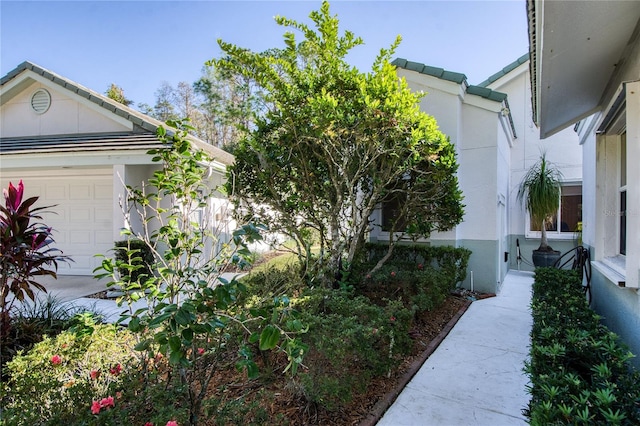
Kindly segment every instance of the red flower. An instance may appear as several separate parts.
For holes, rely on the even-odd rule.
[[[61,364],[62,360],[62,358],[58,355],[57,354],[51,357],[51,362],[53,365],[57,365]]]
[[[113,367],[109,370],[111,374],[115,376],[119,375],[122,370],[122,368],[120,364],[117,364],[117,365]]]
[[[393,315],[391,318],[390,316],[390,321],[394,322],[396,319]]]
[[[114,398],[111,396],[102,399],[99,404],[101,408],[114,407]]]
[[[96,401],[93,401],[91,406],[91,410],[92,414],[99,414],[100,411],[102,407],[101,406],[100,402]]]
[[[146,422],[144,426],[153,426],[155,425],[151,422]]]
[[[99,378],[100,374],[100,371],[98,370],[91,370],[90,375],[91,379],[95,380]]]
[[[419,265],[418,263],[418,268],[419,270],[423,270],[423,265],[421,262]]]
[[[205,353],[205,349],[200,347],[200,348],[197,349],[198,356],[199,355],[203,355]]]

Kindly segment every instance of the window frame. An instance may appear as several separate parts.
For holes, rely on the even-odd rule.
[[[546,231],[547,237],[549,240],[568,241],[575,240],[577,231],[574,230],[562,232],[560,228],[559,229]],[[525,238],[536,239],[541,238],[541,231],[537,231],[531,230],[531,222],[530,213],[526,210],[525,227]],[[570,180],[568,181],[563,181],[561,184],[562,187],[567,187],[576,186],[580,187],[580,192],[582,195],[582,180]],[[561,194],[558,204],[558,210],[556,213],[556,219],[558,224],[561,224],[562,200],[562,196]]]

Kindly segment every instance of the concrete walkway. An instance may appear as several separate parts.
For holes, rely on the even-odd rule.
[[[510,271],[507,275],[500,294],[496,297],[473,302],[467,311],[436,350],[428,359],[377,424],[377,426],[426,425],[460,426],[465,425],[500,426],[528,424],[521,412],[530,400],[526,392],[527,378],[523,371],[524,363],[528,356],[529,338],[532,322],[529,308],[533,276],[531,272]]]

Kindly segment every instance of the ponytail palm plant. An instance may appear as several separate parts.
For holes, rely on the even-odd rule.
[[[537,163],[532,166],[522,179],[517,196],[518,200],[523,201],[526,208],[530,215],[531,221],[539,225],[541,230],[541,240],[540,245],[537,251],[542,252],[552,252],[554,251],[548,244],[546,228],[548,220],[558,211],[561,192],[562,173],[546,159],[545,153],[542,153]]]

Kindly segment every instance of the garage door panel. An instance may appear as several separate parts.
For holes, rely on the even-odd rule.
[[[45,193],[44,197],[48,202],[57,201],[66,201],[68,197],[67,196],[67,190],[66,186],[59,184],[47,184],[45,189]]]
[[[113,232],[107,231],[96,231],[95,234],[95,241],[99,244],[107,244],[111,246],[113,244],[112,233]],[[103,254],[107,254],[105,253],[100,253]]]
[[[92,185],[84,184],[74,184],[69,186],[69,200],[78,200],[82,201],[90,199],[93,199]]]
[[[95,192],[94,190],[95,196],[93,197],[97,200],[107,200],[111,201],[112,197],[112,184],[110,183],[108,184],[96,184],[95,187]]]
[[[93,208],[91,207],[80,207],[78,206],[70,211],[69,217],[74,223],[83,222],[90,222],[92,218],[92,214]]]
[[[107,221],[112,222],[113,218],[113,213],[111,209],[95,209],[95,220],[98,221]]]
[[[83,275],[92,275],[95,267],[99,266],[100,259],[93,256],[97,254],[107,254],[113,246],[113,228],[112,179],[111,175],[58,176],[53,172],[44,172],[37,177],[31,176],[24,178],[25,197],[38,196],[35,207],[53,206],[40,213],[43,219],[39,221],[53,228],[54,247],[62,250],[63,254],[72,258],[73,262],[60,262],[58,266],[58,274]],[[20,176],[2,176],[3,188],[11,181],[17,186]]]

